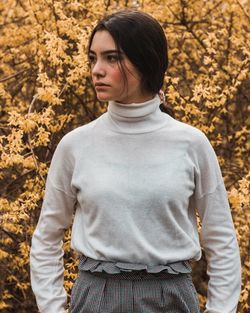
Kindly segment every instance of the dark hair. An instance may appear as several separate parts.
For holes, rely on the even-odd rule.
[[[97,31],[106,30],[110,33],[115,42],[117,48],[123,51],[130,61],[140,73],[142,77],[142,88],[149,92],[158,93],[162,86],[163,85],[164,77],[168,65],[167,42],[164,32],[160,24],[151,16],[141,11],[127,9],[125,10],[114,13],[105,17],[96,25],[91,34],[89,41],[89,50],[94,36]]]
[[[109,15],[100,20],[94,28],[90,36],[88,47],[88,53],[94,36],[97,31],[105,30],[109,32],[114,41],[118,51],[122,50],[126,55],[130,61],[136,68],[142,77],[142,89],[154,93],[159,93],[164,81],[164,76],[168,66],[168,50],[167,39],[161,26],[158,21],[148,14],[142,11],[126,9]],[[162,102],[160,106],[160,110],[174,117],[174,110],[161,98]],[[120,68],[124,75],[125,84],[126,82],[126,77],[124,69],[120,62]]]

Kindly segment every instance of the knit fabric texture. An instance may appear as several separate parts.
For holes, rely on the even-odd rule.
[[[205,134],[197,128],[174,119],[159,109],[160,100],[157,94],[153,99],[143,103],[122,104],[113,101],[109,102],[108,111],[95,120],[66,134],[59,143],[53,156],[46,183],[45,195],[39,221],[33,236],[30,258],[32,287],[41,313],[62,313],[66,302],[66,293],[63,287],[63,257],[62,240],[64,232],[71,224],[74,215],[72,234],[72,248],[84,255],[96,260],[145,264],[150,266],[167,264],[184,260],[199,260],[201,256],[201,247],[204,249],[208,263],[207,271],[210,278],[208,288],[208,299],[205,313],[235,313],[240,291],[240,264],[239,251],[223,179],[215,152]],[[200,241],[197,229],[196,212],[200,215],[202,222]]]

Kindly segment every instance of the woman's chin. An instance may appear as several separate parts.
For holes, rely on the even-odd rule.
[[[97,99],[102,102],[108,101],[111,100],[109,97],[97,96]]]
[[[98,100],[101,101],[108,101],[112,100],[112,97],[110,95],[101,93],[97,93],[96,95]]]

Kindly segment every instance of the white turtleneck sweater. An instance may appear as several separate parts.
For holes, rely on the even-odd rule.
[[[221,173],[215,153],[206,136],[198,129],[174,119],[159,110],[160,98],[156,96],[152,100],[138,104],[122,104],[111,101],[108,106],[108,111],[95,120],[68,133],[59,143],[53,157],[47,178],[45,195],[39,221],[33,236],[30,257],[32,286],[41,313],[62,313],[66,303],[66,295],[63,285],[63,258],[62,241],[64,232],[71,224],[74,215],[71,244],[73,249],[96,260],[131,262],[152,265],[164,264],[185,260],[199,260],[201,256],[201,246],[204,248],[208,262],[208,270],[209,279],[206,313],[235,313],[239,297],[241,281],[239,252],[226,192]],[[196,222],[196,209],[202,219],[201,241],[200,245]]]

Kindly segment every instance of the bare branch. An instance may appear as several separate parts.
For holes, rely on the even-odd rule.
[[[60,99],[60,97],[65,90],[67,86],[67,83],[65,83],[61,91],[58,96]]]
[[[11,24],[15,24],[29,17],[29,15],[28,15],[21,17],[17,19],[15,19],[9,22],[6,22],[2,24],[0,24],[0,29],[5,27],[6,26],[10,25]]]
[[[8,236],[15,242],[17,242],[17,238],[15,237],[9,232],[2,228],[3,229],[1,229],[3,233],[4,233]]]
[[[43,182],[45,183],[45,181],[43,177],[40,173],[39,171],[39,167],[33,148],[31,142],[31,137],[29,132],[28,134],[28,144],[31,151],[34,162],[38,173]],[[35,94],[31,103],[29,107],[28,114],[28,115],[31,114],[33,107],[34,104],[38,96],[38,94]]]
[[[225,52],[226,55],[225,60],[226,58],[226,63],[227,65],[229,61],[229,57],[231,48],[231,39],[233,27],[233,14],[234,16],[233,12],[231,12],[230,17],[230,23],[228,31],[227,47],[227,48]]]
[[[211,12],[215,10],[213,9],[215,9],[220,5],[221,5],[223,1],[222,0],[220,1],[216,4],[209,10],[208,10],[204,16],[202,16],[202,18],[207,17],[209,15],[210,15]]]
[[[250,17],[245,10],[245,9],[242,5],[239,0],[236,0],[236,1],[241,8],[244,14],[249,21],[250,21]]]
[[[6,77],[1,78],[0,81],[1,82],[3,82],[13,78],[25,72],[31,70],[29,69],[25,69],[21,70],[18,72],[14,74],[10,75]]]

